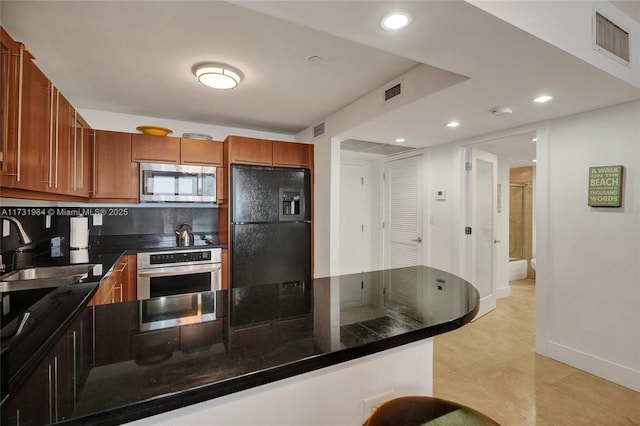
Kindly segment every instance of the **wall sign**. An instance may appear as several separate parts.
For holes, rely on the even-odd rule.
[[[622,184],[624,167],[620,165],[615,166],[598,166],[589,168],[589,184],[588,205],[594,207],[620,207],[622,200]]]

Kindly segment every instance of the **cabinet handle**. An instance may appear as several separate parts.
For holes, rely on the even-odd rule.
[[[74,330],[72,334],[73,359],[73,406],[75,411],[76,402],[77,396],[77,381],[78,383],[77,374],[77,332]]]
[[[53,423],[54,422],[53,417],[53,377],[52,366],[49,362],[48,367],[48,387],[49,393],[48,391],[49,403],[49,423]]]
[[[50,111],[49,142],[49,159],[48,182],[47,180],[48,187],[52,187],[53,173],[53,167],[52,163],[53,159],[53,132],[54,128],[53,117],[53,113],[54,109],[53,105],[54,97],[54,88],[53,84],[50,84]]]
[[[21,48],[19,54],[19,79],[18,102],[17,142],[17,146],[16,161],[17,161],[15,174],[17,183],[21,181],[21,145],[22,123],[22,110],[23,98],[22,94],[23,90],[24,60],[24,48]]]
[[[124,272],[126,269],[128,264],[127,262],[123,262],[118,265],[122,267],[119,269],[113,271],[115,272],[121,273]]]
[[[56,87],[55,91],[56,95],[56,105],[55,114],[56,118],[55,129],[55,166],[54,183],[54,187],[58,189],[59,153],[59,114],[60,92]]]
[[[54,387],[55,391],[54,395],[55,413],[55,421],[57,422],[59,418],[59,414],[58,409],[59,409],[58,396],[59,398],[58,391],[58,356],[54,356]]]

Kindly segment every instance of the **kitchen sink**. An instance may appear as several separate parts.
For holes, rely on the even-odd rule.
[[[38,267],[33,267],[17,270],[0,276],[0,291],[4,292],[34,289],[52,287],[57,287],[75,283],[82,279],[84,275],[92,270],[95,264],[78,264],[73,265]]]

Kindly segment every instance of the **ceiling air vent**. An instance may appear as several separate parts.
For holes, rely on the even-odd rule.
[[[594,21],[594,48],[599,51],[627,65],[630,65],[629,42],[629,32],[624,29],[613,22],[599,12],[596,11]]]
[[[392,87],[384,91],[384,100],[385,102],[402,94],[402,86],[400,82]]]
[[[325,131],[325,123],[323,122],[313,127],[313,135],[314,139],[322,135],[324,135]]]
[[[351,139],[341,141],[341,150],[370,154],[388,156],[398,154],[409,151],[415,150],[416,148],[408,146],[393,145],[374,142]]]

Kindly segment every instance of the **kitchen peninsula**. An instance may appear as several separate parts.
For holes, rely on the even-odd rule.
[[[479,296],[477,290],[465,280],[440,270],[420,266],[316,279],[310,285],[291,294],[281,289],[273,289],[273,298],[256,299],[255,294],[269,292],[264,286],[245,289],[246,293],[233,312],[261,309],[272,319],[249,324],[231,333],[227,290],[168,297],[162,300],[132,301],[103,305],[85,306],[94,290],[86,292],[89,283],[79,284],[87,296],[75,298],[77,305],[52,334],[63,338],[70,335],[67,328],[83,317],[93,324],[91,344],[86,347],[89,360],[82,379],[65,394],[56,395],[57,402],[66,402],[69,406],[64,417],[58,412],[58,421],[82,424],[118,424],[143,418],[297,376],[303,378],[314,371],[338,365],[350,366],[349,361],[365,359],[370,355],[402,347],[460,327],[470,321],[478,310]],[[20,416],[20,424],[46,424],[56,412],[46,412],[35,397],[47,392],[27,381],[14,384],[2,406],[2,424],[17,424],[16,416]],[[24,361],[35,374],[47,355],[41,354],[42,359],[31,359]],[[73,285],[56,291],[73,291]],[[100,322],[107,322],[110,327],[102,328]],[[293,306],[296,315],[287,316]],[[29,415],[38,417],[29,422]]]

